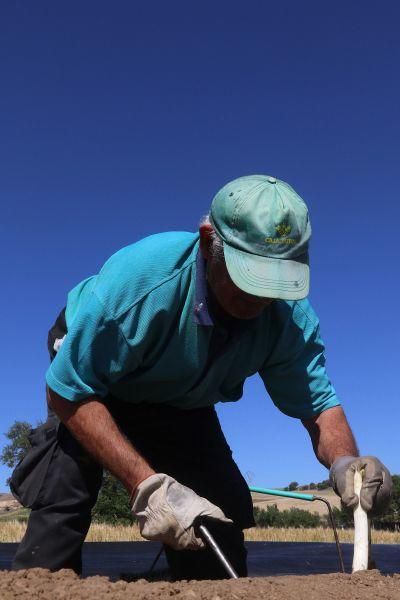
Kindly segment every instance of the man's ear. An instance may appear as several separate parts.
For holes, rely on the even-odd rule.
[[[200,242],[200,247],[203,257],[207,260],[210,256],[212,244],[212,234],[214,230],[211,224],[203,224],[199,226]]]

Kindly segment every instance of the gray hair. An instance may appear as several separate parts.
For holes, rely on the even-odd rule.
[[[211,236],[212,244],[210,251],[215,259],[223,261],[224,259],[224,255],[223,242],[221,238],[215,230],[211,223],[209,213],[202,218],[200,222],[200,226],[203,225],[210,225],[212,228]]]

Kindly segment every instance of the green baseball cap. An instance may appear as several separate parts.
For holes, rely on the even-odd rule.
[[[210,213],[210,222],[223,241],[225,261],[230,277],[238,288],[255,296],[293,300],[305,298],[309,292],[309,268],[308,245],[311,234],[311,227],[306,204],[290,185],[271,176],[263,175],[252,175],[235,179],[224,186],[216,195],[212,203]]]

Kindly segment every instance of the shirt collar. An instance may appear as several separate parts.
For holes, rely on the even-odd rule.
[[[202,255],[200,248],[199,248],[197,253],[196,262],[196,271],[195,294],[195,299],[193,313],[194,311],[194,320],[197,325],[208,326],[213,326],[214,324],[208,310],[206,298],[207,287],[206,276],[206,262]]]

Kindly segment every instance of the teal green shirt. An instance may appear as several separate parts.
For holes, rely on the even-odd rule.
[[[80,401],[92,395],[104,397],[110,394],[123,401],[135,403],[162,403],[186,409],[201,407],[241,399],[245,379],[258,371],[276,407],[292,417],[307,418],[340,403],[325,371],[324,346],[320,337],[318,319],[307,300],[292,302],[276,300],[256,319],[241,322],[241,326],[229,331],[214,322],[207,308],[204,262],[200,253],[198,233],[170,232],[148,237],[117,252],[105,264],[99,274],[82,282],[69,293],[66,311],[68,332],[46,375],[48,386],[69,401]]]

